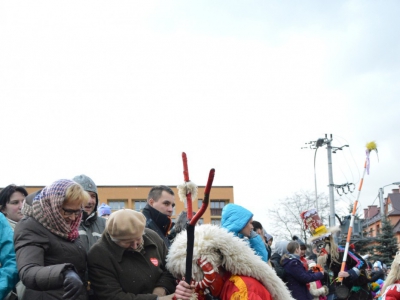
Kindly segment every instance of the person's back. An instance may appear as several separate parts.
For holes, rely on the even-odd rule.
[[[252,222],[253,215],[250,211],[243,207],[232,203],[225,206],[222,211],[221,223],[221,227],[224,228],[235,235],[241,238],[247,237],[251,248],[261,257],[263,261],[268,262],[268,255],[265,244],[262,238],[258,234],[253,231],[253,227]]]
[[[286,282],[286,273],[281,263],[282,256],[288,253],[287,250],[287,246],[289,242],[285,240],[281,240],[281,241],[276,242],[275,248],[273,253],[270,259],[271,264],[279,278],[284,282]]]
[[[306,271],[300,259],[300,244],[293,241],[288,244],[287,249],[289,254],[283,256],[281,262],[282,265],[285,270],[287,282],[287,286],[292,293],[292,297],[298,300],[311,300],[312,297],[307,287],[307,283],[314,281],[319,280],[323,278],[323,273],[321,272],[314,273],[311,271]]]

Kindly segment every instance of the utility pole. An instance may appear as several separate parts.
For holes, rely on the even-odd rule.
[[[327,139],[327,135],[325,133],[325,142],[327,145],[328,168],[329,182],[329,189],[330,209],[330,216],[329,225],[330,227],[335,226],[335,215],[334,196],[334,185],[333,181],[332,162],[332,148],[331,144],[332,138],[332,134],[330,134],[330,139]]]
[[[329,216],[329,226],[335,226],[335,214],[334,191],[335,186],[333,182],[332,159],[332,151],[334,154],[338,150],[342,150],[343,147],[349,147],[346,145],[339,147],[332,147],[331,143],[333,139],[331,133],[329,140],[327,134],[325,134],[325,138],[320,138],[316,141],[310,141],[308,144],[310,149],[315,149],[314,162],[314,174],[315,192],[315,196],[316,208],[318,212],[318,202],[317,189],[315,169],[316,157],[316,153],[318,148],[324,145],[327,145],[328,169],[329,183],[328,187],[329,187],[330,215]],[[304,148],[309,148],[307,147],[301,147]]]

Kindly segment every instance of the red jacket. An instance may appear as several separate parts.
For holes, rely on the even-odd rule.
[[[400,281],[398,280],[393,284],[388,286],[385,293],[382,296],[382,300],[400,300],[400,294],[399,290],[400,286]]]
[[[221,300],[273,300],[270,294],[266,288],[257,280],[251,277],[235,275],[231,275],[229,279],[225,281],[220,297]]]

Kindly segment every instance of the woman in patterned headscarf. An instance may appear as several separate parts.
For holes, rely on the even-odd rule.
[[[82,214],[82,207],[88,201],[89,196],[78,183],[71,180],[62,179],[53,183],[34,195],[31,205],[25,202],[21,211],[25,215],[15,228],[14,240],[18,267],[20,277],[26,289],[23,299],[87,299],[86,292],[83,282],[86,270],[86,252],[79,238],[78,229]]]

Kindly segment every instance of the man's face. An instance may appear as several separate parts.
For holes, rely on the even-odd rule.
[[[240,232],[242,234],[247,237],[250,237],[251,233],[251,232],[253,229],[253,224],[252,226],[253,219],[251,218],[247,224],[245,226]]]
[[[5,206],[3,210],[3,211],[9,219],[15,222],[19,222],[23,216],[21,212],[22,205],[25,198],[25,196],[21,193],[17,191],[10,196],[10,200]]]
[[[149,200],[149,205],[153,207],[155,209],[159,211],[159,212],[168,216],[172,216],[173,212],[173,209],[175,205],[175,199],[174,195],[172,195],[165,191],[162,191],[160,198],[156,202],[153,198]]]
[[[273,241],[271,238],[268,242],[268,245],[271,246]]]
[[[89,216],[93,211],[95,207],[96,203],[96,193],[92,192],[88,192],[88,193],[90,197],[88,202],[84,207],[84,209]]]

